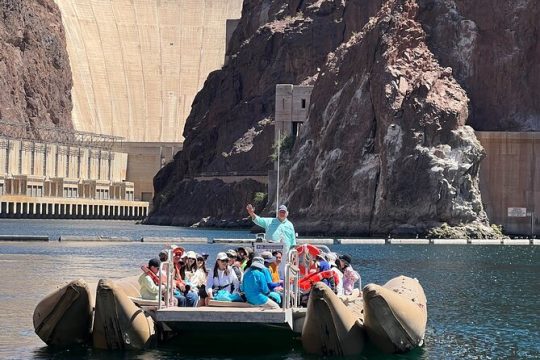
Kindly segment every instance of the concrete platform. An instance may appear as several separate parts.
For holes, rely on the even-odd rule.
[[[377,244],[382,245],[386,244],[386,240],[384,239],[337,239],[336,242],[337,244],[348,245],[356,245],[373,244]]]
[[[467,239],[431,239],[431,243],[437,245],[467,245],[468,243]]]
[[[425,245],[429,244],[429,239],[389,239],[388,242],[390,244],[397,244],[416,245]]]
[[[140,242],[158,243],[175,244],[179,243],[190,244],[206,244],[210,241],[205,237],[143,237]]]
[[[503,239],[502,241],[503,245],[529,245],[531,244],[531,240],[527,239]]]
[[[502,244],[502,240],[500,239],[471,239],[470,242],[470,244],[475,245],[500,245]]]
[[[128,237],[105,236],[90,236],[82,235],[84,236],[72,235],[64,235],[59,237],[58,241],[63,242],[83,242],[87,241],[92,242],[132,242],[135,241]]]
[[[322,245],[333,245],[334,243],[334,239],[312,238],[313,239],[300,238],[302,239],[297,239],[297,245],[305,244]]]

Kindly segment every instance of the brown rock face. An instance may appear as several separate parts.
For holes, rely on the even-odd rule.
[[[540,30],[540,2],[533,0],[507,1],[481,0],[472,1],[463,0],[419,0],[420,10],[418,17],[428,35],[428,45],[442,66],[452,68],[454,77],[466,91],[471,101],[471,111],[468,122],[475,130],[486,131],[540,131],[540,48],[538,38]]]
[[[207,171],[265,171],[271,168],[269,158],[273,136],[274,91],[276,83],[314,84],[308,123],[304,125],[287,164],[283,165],[282,190],[299,231],[356,234],[424,232],[445,223],[458,230],[459,235],[491,236],[478,189],[477,170],[484,153],[469,125],[479,130],[533,130],[539,128],[538,89],[538,6],[534,1],[520,0],[519,6],[507,5],[505,1],[426,0],[334,1],[267,0],[263,1],[245,1],[242,19],[230,45],[230,63],[221,70],[211,74],[195,101],[185,131],[184,150],[154,178],[156,195],[154,215],[174,217],[185,213],[181,206],[190,198],[195,183],[176,191],[175,184]],[[233,200],[237,204],[231,216],[245,217],[244,204]],[[219,210],[208,208],[204,216],[214,216]],[[170,215],[160,210],[166,205]]]
[[[488,224],[481,202],[477,176],[479,163],[483,156],[483,150],[470,127],[464,125],[468,117],[468,99],[465,92],[452,77],[451,70],[440,66],[426,45],[424,31],[415,19],[418,8],[415,1],[387,1],[381,10],[359,34],[354,36],[331,55],[314,88],[309,118],[294,153],[284,185],[285,203],[289,203],[298,226],[305,231],[352,234],[357,233],[422,233],[445,222],[452,226],[475,223],[482,228]]]
[[[307,82],[325,62],[327,54],[332,51],[354,31],[358,31],[369,18],[369,7],[357,3],[346,7],[343,3],[331,1],[245,1],[241,20],[231,42],[230,61],[222,70],[213,72],[195,99],[184,132],[185,139],[184,150],[176,156],[175,161],[161,170],[154,179],[154,186],[157,194],[154,200],[154,210],[148,219],[149,223],[164,222],[166,217],[187,220],[181,225],[188,225],[201,219],[185,209],[183,204],[190,199],[194,187],[200,186],[194,181],[181,189],[176,188],[177,183],[195,176],[201,172],[259,171],[264,174],[271,168],[270,153],[274,134],[270,119],[274,116],[275,84]],[[230,200],[237,206],[228,214],[232,218],[246,217],[245,204],[239,198]],[[208,208],[204,216],[216,216],[220,205],[215,202],[204,206]],[[161,193],[169,194],[166,199],[160,198]],[[343,18],[351,18],[350,23],[345,24]],[[250,193],[247,199],[252,199],[255,193]],[[162,210],[163,206],[167,208],[167,212]]]
[[[71,119],[71,94],[72,80],[60,11],[53,0],[36,0],[32,1],[16,0],[2,0],[0,4],[0,89],[0,119],[26,125],[25,136],[39,139],[40,135],[36,129],[41,124],[48,126],[55,125],[62,128],[72,128]],[[20,137],[22,128],[0,125],[0,134],[14,135],[15,131]]]

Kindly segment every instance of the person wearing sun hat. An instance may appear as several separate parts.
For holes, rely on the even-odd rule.
[[[206,285],[207,296],[205,299],[205,304],[208,305],[208,303],[219,291],[223,290],[231,293],[239,291],[240,285],[239,281],[233,269],[229,264],[229,258],[225,252],[219,252],[216,257],[216,261],[213,270],[209,272],[209,274]]]
[[[276,257],[272,255],[273,254],[269,251],[262,251],[261,256],[264,260],[265,264],[267,267],[271,276],[271,281],[274,282],[279,282],[280,280],[279,274],[278,267],[276,263]]]
[[[249,203],[246,208],[253,222],[257,225],[265,229],[265,237],[267,241],[283,243],[285,246],[285,253],[287,253],[290,248],[296,246],[296,234],[292,222],[287,219],[289,213],[287,207],[284,205],[280,205],[275,218],[267,217],[261,217],[255,214],[254,207]]]
[[[242,278],[243,272],[241,268],[241,264],[237,259],[238,255],[236,251],[234,249],[230,249],[226,251],[229,261],[229,265],[231,266],[240,282],[242,281]]]
[[[266,268],[264,264],[264,259],[258,256],[253,258],[251,265],[248,270],[244,274],[243,281],[241,287],[249,304],[271,309],[280,309],[279,305],[269,297],[272,295],[267,283],[267,279],[265,273]]]

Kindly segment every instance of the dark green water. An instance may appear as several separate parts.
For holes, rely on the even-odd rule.
[[[352,255],[354,259],[353,265],[361,274],[364,285],[369,282],[382,283],[400,274],[418,278],[424,288],[428,301],[428,322],[425,347],[405,355],[384,355],[371,348],[358,359],[540,359],[540,251],[538,246],[406,245],[364,245],[360,246],[333,246],[331,250]],[[78,359],[261,359],[317,359],[303,353],[298,342],[281,346],[268,339],[268,347],[252,350],[238,338],[235,343],[217,344],[202,340],[200,344],[188,344],[181,339],[144,352],[105,352],[82,348],[59,350],[49,349],[33,332],[32,315],[35,305],[47,294],[63,283],[81,277],[93,282],[104,277],[117,278],[138,273],[138,266],[157,254],[163,245],[139,243],[54,243],[20,243],[0,242],[0,264],[4,274],[0,279],[0,304],[3,310],[0,314],[0,359]],[[130,222],[86,221],[0,220],[0,234],[24,234],[47,235],[54,239],[63,234],[84,235],[128,236],[135,239],[145,236],[179,236],[251,238],[251,234],[241,231],[212,231],[136,225]],[[220,245],[199,245],[191,248],[214,254],[229,247]]]

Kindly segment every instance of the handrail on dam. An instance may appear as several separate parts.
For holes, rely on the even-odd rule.
[[[62,128],[53,126],[39,125],[35,124],[31,126],[26,123],[21,123],[5,119],[0,119],[0,138],[19,140],[39,141],[39,142],[98,148],[110,150],[115,144],[124,140],[124,137],[103,134],[99,134]]]

